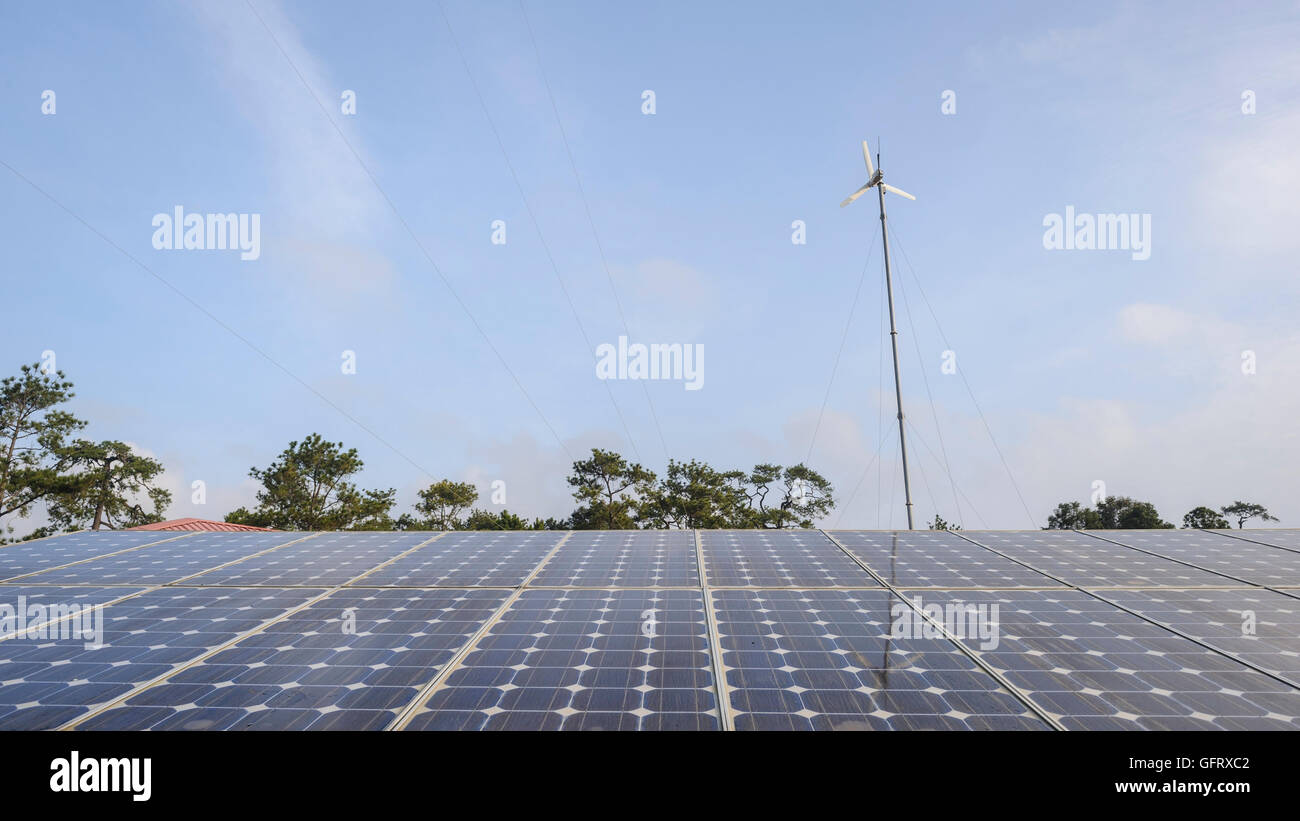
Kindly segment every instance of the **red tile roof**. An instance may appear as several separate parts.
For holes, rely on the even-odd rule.
[[[170,531],[220,531],[225,532],[248,531],[271,531],[275,529],[194,518],[183,518],[129,528],[131,530]]]

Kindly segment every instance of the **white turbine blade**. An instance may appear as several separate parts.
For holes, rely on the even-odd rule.
[[[914,201],[916,200],[916,197],[902,190],[887,184],[882,184],[883,188],[886,190]]]
[[[854,201],[872,187],[870,184],[863,186],[853,193],[840,204],[841,209]]]
[[[870,151],[867,143],[864,139],[862,143],[865,162],[868,172],[868,178],[874,176],[875,170],[871,157]]]

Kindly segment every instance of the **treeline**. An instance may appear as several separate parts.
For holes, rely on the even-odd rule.
[[[574,462],[567,481],[577,506],[567,518],[526,519],[506,509],[496,512],[476,507],[480,497],[473,484],[442,479],[420,490],[413,511],[394,516],[396,489],[359,489],[352,479],[364,466],[356,451],[313,434],[300,441],[293,441],[268,468],[252,468],[249,475],[261,483],[253,510],[241,507],[226,516],[227,522],[290,530],[502,530],[758,528],[810,527],[834,507],[833,486],[816,471],[802,464],[787,467],[763,463],[750,470],[719,471],[701,461],[670,461],[663,477],[615,452],[592,448],[590,458]]]
[[[1163,520],[1152,503],[1121,496],[1114,496],[1099,501],[1092,507],[1085,507],[1076,502],[1061,502],[1049,516],[1047,529],[1173,529],[1175,525]],[[1203,506],[1195,507],[1183,516],[1183,528],[1227,529],[1231,526],[1229,519],[1235,520],[1239,529],[1252,519],[1258,519],[1262,522],[1278,521],[1263,505],[1240,501],[1235,501],[1216,510]]]

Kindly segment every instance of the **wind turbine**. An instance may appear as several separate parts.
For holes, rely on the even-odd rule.
[[[873,187],[877,188],[884,253],[885,274],[887,288],[896,394],[897,411],[908,526],[909,530],[914,529],[913,516],[913,504],[911,499],[904,426],[904,415],[902,405],[897,332],[892,287],[885,203],[885,190],[914,201],[915,196],[883,182],[883,172],[873,165],[867,141],[862,141],[864,159],[869,177],[868,182],[849,196],[839,206],[843,208],[853,202]]]

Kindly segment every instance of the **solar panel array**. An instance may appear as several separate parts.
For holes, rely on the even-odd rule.
[[[82,532],[0,548],[0,729],[691,730],[895,729],[1300,729],[1300,531],[677,531],[281,533]]]

